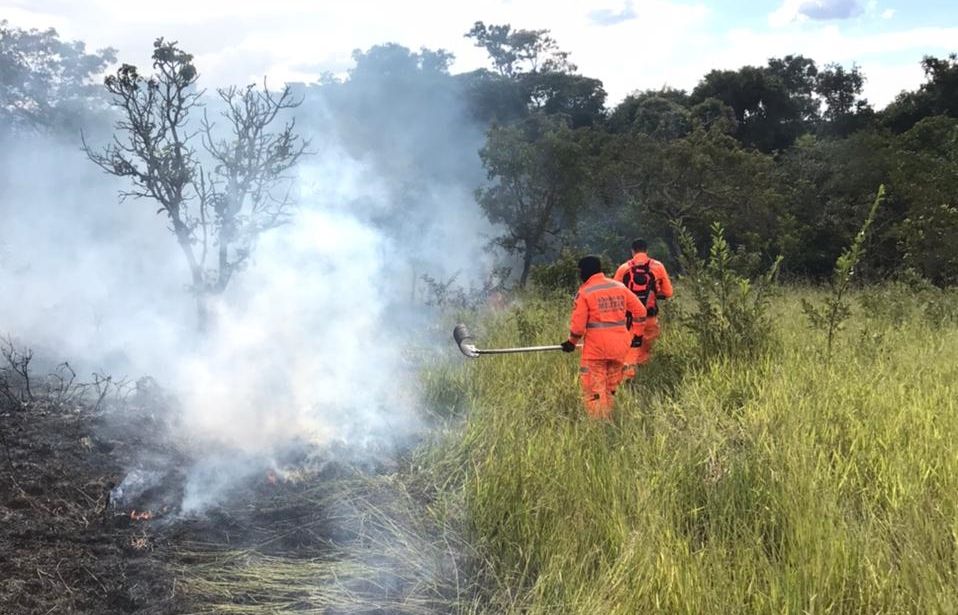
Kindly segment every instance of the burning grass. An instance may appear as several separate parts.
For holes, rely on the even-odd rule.
[[[135,400],[103,411],[65,411],[40,397],[0,413],[4,445],[0,497],[0,548],[4,554],[0,567],[0,613],[93,612],[97,613],[269,613],[289,611],[327,613],[411,613],[446,612],[467,595],[460,533],[431,513],[425,492],[410,490],[405,462],[393,451],[365,450],[361,453],[296,442],[283,455],[249,459],[233,452],[204,450],[200,459],[195,449],[172,438],[163,419],[163,408],[144,408]],[[199,508],[183,504],[209,484],[222,489]],[[237,470],[229,481],[203,482],[228,469]],[[203,478],[197,487],[189,483],[197,473]]]

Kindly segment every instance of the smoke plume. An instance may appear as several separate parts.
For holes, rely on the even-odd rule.
[[[484,225],[471,195],[482,174],[477,154],[483,130],[470,120],[451,77],[437,73],[426,83],[382,81],[367,70],[354,88],[349,82],[301,88],[305,103],[294,111],[301,133],[312,141],[312,155],[300,163],[294,188],[299,206],[290,223],[263,235],[247,268],[214,303],[211,330],[198,336],[187,269],[164,219],[147,200],[118,202],[119,181],[98,171],[79,149],[78,136],[10,135],[0,160],[0,328],[52,360],[69,360],[82,374],[96,370],[131,376],[150,375],[175,398],[174,435],[198,456],[194,467],[186,469],[184,512],[201,512],[235,481],[274,462],[279,451],[293,443],[332,445],[359,458],[368,451],[391,450],[421,430],[415,390],[415,367],[403,349],[425,343],[421,275],[470,283],[485,276]],[[165,471],[149,461],[134,462],[138,476],[159,476]],[[109,131],[88,126],[88,140],[105,142]]]

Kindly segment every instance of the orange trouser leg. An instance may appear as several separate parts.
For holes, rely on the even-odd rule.
[[[612,360],[583,360],[580,369],[580,376],[584,403],[588,414],[591,418],[604,419],[610,418],[614,402],[615,391],[622,379],[623,371],[623,363]]]
[[[643,336],[643,345],[638,348],[630,348],[625,361],[625,365],[623,375],[625,379],[631,379],[635,377],[636,373],[636,367],[646,364],[651,358],[651,351],[653,346],[654,340],[658,338],[660,334],[660,329],[658,324],[657,317],[648,317],[645,322],[645,326]]]

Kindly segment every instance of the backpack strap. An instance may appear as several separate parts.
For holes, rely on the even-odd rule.
[[[647,305],[650,294],[654,292],[656,279],[651,267],[651,257],[643,263],[636,263],[634,259],[630,260],[629,275],[629,280],[626,285],[639,299],[645,307]],[[632,286],[635,271],[640,271],[646,278],[646,282],[645,289],[640,291],[634,289]],[[624,276],[623,282],[626,281]]]

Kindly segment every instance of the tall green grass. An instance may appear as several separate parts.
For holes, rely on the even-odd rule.
[[[477,554],[477,572],[485,579],[487,612],[568,613],[958,613],[958,298],[953,294],[929,294],[926,302],[883,289],[857,292],[855,313],[835,342],[827,367],[821,333],[809,331],[800,300],[822,301],[822,292],[792,287],[772,298],[773,340],[766,352],[748,359],[703,359],[695,337],[668,313],[653,362],[641,372],[636,388],[621,390],[613,423],[588,421],[579,403],[576,357],[558,353],[463,359],[460,369],[434,374],[428,385],[435,400],[469,408],[463,426],[431,450],[427,469],[442,478],[451,514],[461,514]],[[484,346],[551,343],[564,339],[570,298],[526,299],[520,307],[483,317],[472,327]]]

